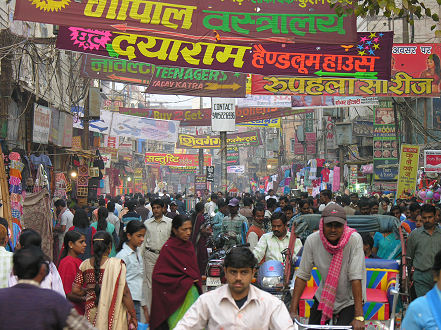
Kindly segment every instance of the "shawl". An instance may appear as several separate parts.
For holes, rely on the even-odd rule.
[[[127,312],[126,308],[122,302],[124,290],[126,283],[126,267],[124,263],[121,259],[113,258],[109,258],[106,263],[102,283],[96,318],[95,321],[95,327],[99,330],[121,330],[128,329]]]
[[[193,245],[190,241],[184,241],[176,237],[171,237],[164,245],[161,250],[153,271],[152,280],[152,304],[150,316],[150,327],[155,330],[170,317],[183,303],[188,292],[193,285],[197,286],[199,293],[202,293],[200,274]],[[198,280],[195,284],[194,280]]]
[[[320,233],[320,238],[325,249],[333,256],[326,279],[324,287],[322,292],[318,309],[322,311],[321,325],[324,325],[326,320],[332,318],[333,314],[333,310],[341,268],[343,257],[343,251],[349,240],[352,233],[356,232],[355,230],[345,225],[343,233],[337,245],[333,245],[328,241],[323,232],[324,221],[322,217],[319,227]]]

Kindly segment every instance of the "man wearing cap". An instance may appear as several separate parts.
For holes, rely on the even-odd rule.
[[[238,244],[241,244],[241,240],[242,236],[245,237],[246,233],[244,230],[243,222],[247,222],[247,219],[239,213],[239,203],[238,199],[234,198],[228,202],[230,214],[229,216],[224,217],[222,224],[222,228],[221,233],[226,234],[230,239],[223,248],[228,248]]]
[[[172,219],[177,215],[179,214],[178,210],[177,212],[178,206],[176,201],[171,201],[170,204],[170,210],[171,211],[167,212],[166,217]]]
[[[290,311],[292,317],[297,317],[299,302],[307,283],[311,276],[311,269],[316,266],[322,278],[314,297],[314,302],[310,312],[309,324],[324,324],[334,316],[338,317],[335,325],[352,325],[353,329],[364,329],[363,306],[363,300],[365,300],[365,292],[366,272],[362,238],[355,230],[347,226],[346,219],[346,214],[343,208],[337,204],[330,204],[323,210],[318,231],[310,235],[306,240],[299,269],[296,273],[296,279]]]

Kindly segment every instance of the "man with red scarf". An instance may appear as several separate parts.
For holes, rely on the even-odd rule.
[[[290,311],[292,317],[297,317],[299,302],[307,282],[310,278],[312,268],[316,266],[322,278],[314,297],[314,303],[310,312],[309,324],[324,324],[335,316],[337,317],[336,325],[352,325],[354,329],[364,329],[363,304],[365,293],[366,272],[362,238],[355,230],[347,226],[346,214],[343,208],[337,204],[330,204],[323,210],[319,230],[308,237],[305,243],[300,266],[296,274],[296,279]]]

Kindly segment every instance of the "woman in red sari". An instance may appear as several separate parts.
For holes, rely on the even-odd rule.
[[[193,245],[190,240],[191,234],[192,224],[190,220],[181,215],[176,215],[173,220],[171,237],[164,245],[161,250],[153,271],[152,284],[152,302],[150,325],[150,329],[173,329],[188,309],[202,292],[200,274]]]

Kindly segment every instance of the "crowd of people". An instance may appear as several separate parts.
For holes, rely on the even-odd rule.
[[[440,290],[441,210],[437,205],[421,204],[415,199],[392,201],[385,197],[360,197],[356,194],[335,196],[327,189],[314,198],[303,192],[298,196],[276,196],[272,189],[266,195],[261,193],[226,196],[222,192],[207,194],[195,201],[194,208],[188,209],[183,194],[141,195],[105,196],[82,207],[62,199],[54,201],[54,248],[52,260],[41,251],[43,237],[34,230],[24,229],[16,241],[10,234],[7,220],[0,218],[0,289],[0,314],[8,319],[8,311],[18,306],[28,313],[36,301],[43,312],[53,308],[52,317],[16,318],[17,329],[57,329],[65,327],[72,329],[136,329],[139,322],[149,323],[151,329],[198,329],[222,327],[252,328],[253,318],[261,316],[257,328],[286,329],[295,328],[291,317],[298,317],[299,300],[314,267],[318,268],[323,278],[315,295],[310,320],[311,324],[323,324],[338,314],[338,324],[351,325],[356,329],[364,328],[362,304],[365,299],[365,258],[401,259],[403,244],[390,222],[379,232],[359,234],[347,225],[347,217],[354,216],[388,215],[395,218],[404,234],[406,254],[413,267],[412,297],[417,298],[406,315],[403,326],[410,329],[424,321],[415,316],[422,307],[435,301],[430,292]],[[295,282],[290,310],[274,297],[250,285],[257,266],[268,260],[287,262],[284,251],[289,247],[292,234],[304,214],[321,214],[320,228],[316,232],[306,231],[295,240],[292,255],[302,256]],[[228,253],[224,263],[227,285],[203,295],[203,282],[212,242],[219,239]],[[434,284],[433,270],[437,271],[438,286]],[[261,305],[252,303],[253,299],[262,301]],[[249,247],[234,247],[248,242]],[[37,287],[51,290],[36,292]],[[437,322],[437,315],[433,314],[432,322]],[[4,299],[15,302],[9,305]]]

